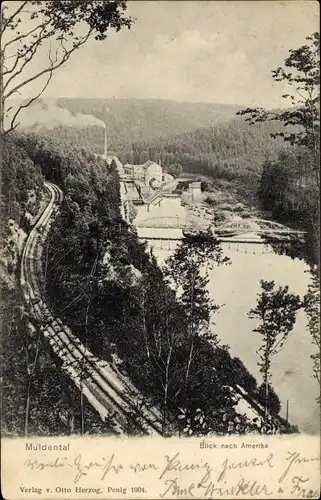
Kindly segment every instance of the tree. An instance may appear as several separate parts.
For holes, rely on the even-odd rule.
[[[320,185],[319,172],[320,150],[319,144],[320,126],[320,88],[319,84],[320,76],[320,42],[318,33],[314,33],[306,39],[308,43],[296,49],[291,49],[283,65],[272,71],[272,76],[275,81],[288,84],[290,91],[282,96],[291,105],[283,111],[269,111],[260,107],[241,110],[237,114],[246,116],[246,121],[252,125],[259,122],[275,122],[283,126],[283,130],[270,133],[273,138],[279,137],[292,146],[292,152],[287,155],[293,159],[286,162],[286,155],[279,156],[277,163],[270,165],[266,163],[261,180],[260,196],[266,206],[271,200],[275,216],[280,215],[295,219],[295,223],[304,227],[307,232],[305,257],[311,258],[315,263],[319,260],[318,252],[320,233],[319,214],[320,208],[319,193]]]
[[[271,162],[270,160],[266,160],[263,165],[262,175],[260,181],[259,194],[262,205],[265,210],[271,210],[274,214],[280,210],[284,209],[286,192],[289,182],[289,172],[287,172],[281,162]]]
[[[268,395],[267,406],[269,413],[275,414],[279,414],[281,407],[280,401],[276,393],[270,384],[268,386]],[[266,388],[264,383],[262,383],[259,388],[257,394],[257,399],[262,402],[263,405],[267,404],[266,403]]]
[[[150,379],[154,379],[154,386],[153,391],[156,396],[158,392],[162,411],[162,436],[166,435],[168,431],[169,415],[169,408],[177,405],[176,397],[181,391],[181,378],[182,367],[178,360],[185,351],[185,346],[186,318],[181,307],[175,301],[175,296],[163,280],[160,273],[154,272],[145,274],[142,281],[141,304],[142,313],[140,322],[144,340],[144,344]]]
[[[181,165],[177,163],[172,163],[174,164],[170,164],[167,169],[167,172],[175,178],[180,176],[183,170]]]
[[[292,107],[282,111],[269,111],[260,107],[241,110],[236,114],[247,116],[246,120],[251,124],[259,122],[272,121],[280,122],[286,127],[290,127],[290,131],[271,133],[273,137],[279,136],[292,145],[302,146],[310,152],[311,157],[310,166],[319,187],[319,157],[320,111],[319,113],[320,91],[319,83],[320,77],[320,43],[319,34],[317,32],[306,38],[308,43],[298,48],[289,50],[290,55],[285,59],[284,67],[279,67],[272,72],[273,79],[278,82],[286,82],[290,88],[290,93],[284,94],[283,98],[289,101]]]
[[[124,27],[130,28],[133,20],[125,16],[126,0],[72,0],[67,2],[52,0],[47,1],[37,0],[29,0],[16,2],[6,3],[1,10],[0,47],[0,132],[8,133],[18,126],[17,118],[21,110],[27,107],[38,98],[48,86],[54,71],[67,62],[72,54],[92,38],[99,41],[104,40],[109,29],[114,29],[118,31]],[[21,93],[19,91],[35,80],[40,84],[40,90],[33,97],[23,102],[14,110],[7,103],[9,99]],[[43,68],[30,72],[34,60],[42,51],[46,53],[47,61]],[[8,114],[11,110],[10,124],[6,131],[4,121]]]
[[[281,246],[270,242],[276,252],[303,259],[310,263],[317,263],[319,259],[319,198],[314,179],[306,176],[304,167],[309,161],[308,156],[301,151],[295,150],[281,151],[275,160],[265,160],[258,190],[258,195],[263,209],[271,211],[273,219],[305,231],[305,238],[293,238],[290,243],[283,242]]]
[[[312,342],[316,347],[316,352],[311,355],[313,362],[313,367],[314,377],[320,385],[320,278],[318,269],[316,266],[310,268],[311,277],[311,281],[308,287],[308,291],[304,297],[304,302],[303,300],[304,307],[308,320],[307,328],[312,338]],[[316,400],[320,402],[320,396],[318,396]]]
[[[199,337],[210,338],[209,325],[212,313],[218,310],[219,306],[214,304],[209,298],[209,294],[207,289],[208,279],[207,271],[208,267],[213,267],[214,263],[220,264],[229,262],[229,258],[223,257],[222,249],[217,239],[208,231],[195,234],[186,234],[181,244],[175,252],[167,261],[167,268],[165,272],[167,276],[172,282],[180,293],[179,301],[183,307],[187,318],[188,328],[188,337],[189,351],[185,374],[184,403],[185,409],[187,405],[189,379],[196,341]],[[206,266],[205,275],[202,275],[201,269]]]
[[[86,295],[86,304],[85,323],[84,328],[85,336],[84,349],[82,358],[81,362],[80,379],[80,398],[81,420],[81,435],[84,436],[85,432],[85,424],[84,401],[84,386],[86,370],[86,355],[88,340],[88,332],[89,312],[91,304],[93,293],[93,277],[96,270],[98,259],[97,255],[96,258],[91,269],[90,276],[86,277],[88,279],[87,290],[85,290],[84,295]]]
[[[257,303],[255,307],[249,311],[248,316],[253,319],[257,319],[260,323],[253,331],[259,333],[262,337],[262,345],[258,350],[259,360],[258,365],[263,376],[263,383],[265,387],[265,417],[268,417],[269,399],[269,385],[271,377],[271,363],[272,357],[280,351],[285,341],[295,324],[297,311],[303,306],[299,296],[288,292],[288,286],[280,287],[276,290],[274,281],[268,281],[260,280],[262,290],[258,297]]]

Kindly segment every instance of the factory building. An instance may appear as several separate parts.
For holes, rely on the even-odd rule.
[[[128,164],[124,165],[125,174],[132,178],[135,181],[144,182],[145,186],[160,187],[162,183],[163,173],[161,165],[149,160],[145,163],[141,165],[136,165]]]

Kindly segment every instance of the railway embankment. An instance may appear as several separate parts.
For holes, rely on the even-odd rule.
[[[22,255],[21,264],[21,282],[24,298],[30,310],[31,321],[35,322],[55,353],[61,360],[61,368],[98,413],[103,421],[112,419],[115,430],[119,433],[126,433],[135,412],[135,404],[132,397],[138,396],[129,387],[129,380],[126,387],[109,364],[100,362],[59,318],[52,314],[44,297],[45,287],[43,286],[42,265],[43,248],[50,228],[51,219],[56,211],[63,197],[61,189],[48,181],[45,185],[51,194],[50,201],[28,236]],[[159,433],[159,416],[156,411],[143,411],[135,417],[135,424],[141,434]]]

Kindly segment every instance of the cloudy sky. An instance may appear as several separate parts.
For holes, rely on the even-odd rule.
[[[128,14],[137,19],[131,30],[124,29],[118,33],[111,33],[104,42],[92,41],[75,53],[67,65],[57,71],[48,88],[45,95],[49,97],[129,97],[167,99],[184,101],[209,102],[277,107],[283,103],[279,96],[283,93],[282,85],[273,83],[271,70],[282,64],[290,48],[297,48],[305,42],[305,37],[318,29],[319,7],[317,1],[267,1],[263,0],[249,1],[174,1],[135,1],[128,2]],[[35,89],[31,84],[27,90],[31,96]]]

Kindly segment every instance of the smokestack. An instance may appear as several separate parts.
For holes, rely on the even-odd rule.
[[[106,122],[104,122],[105,129],[104,142],[104,156],[107,157],[107,123],[106,125],[107,119],[108,118],[106,115]],[[109,113],[109,109],[107,106],[105,109],[106,114],[107,113]]]
[[[105,125],[104,141],[104,156],[107,157],[107,128]]]

